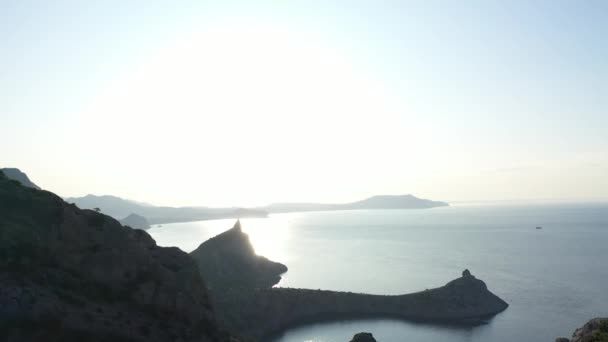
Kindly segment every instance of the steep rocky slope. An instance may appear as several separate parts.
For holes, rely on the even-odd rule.
[[[571,339],[564,338],[560,338],[556,339],[556,342],[608,342],[608,318],[596,318],[591,320],[575,331]]]
[[[6,177],[10,179],[18,181],[24,186],[40,190],[40,187],[33,183],[29,178],[26,173],[22,172],[20,169],[16,168],[2,168],[0,171],[3,172]]]
[[[218,329],[206,289],[195,262],[185,253],[176,248],[160,248],[146,232],[125,227],[110,217],[88,210],[81,210],[51,193],[22,186],[19,182],[10,180],[0,171],[0,321],[4,341],[220,341],[230,338]]]

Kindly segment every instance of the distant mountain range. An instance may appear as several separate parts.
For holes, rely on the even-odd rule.
[[[108,195],[102,196],[89,195],[82,197],[65,198],[66,202],[73,203],[83,209],[90,209],[99,208],[101,212],[116,218],[121,219],[133,214],[144,217],[151,224],[196,221],[213,219],[259,217],[265,217],[270,213],[280,213],[318,211],[358,210],[363,209],[371,210],[380,209],[420,209],[447,206],[449,203],[418,198],[412,195],[389,195],[375,196],[359,201],[341,204],[303,203],[277,203],[262,207],[252,208],[235,208],[183,207],[161,207]]]
[[[262,217],[266,217],[270,213],[284,213],[295,212],[352,210],[365,209],[369,210],[380,209],[420,209],[447,206],[449,203],[418,198],[412,195],[387,195],[375,196],[359,201],[349,203],[337,204],[309,203],[277,203],[255,208],[245,208],[233,207],[227,208],[191,207],[179,207],[155,206],[147,203],[130,200],[108,195],[99,196],[90,194],[83,197],[70,197],[63,199],[67,202],[76,204],[80,209],[99,209],[99,211],[135,228],[145,229],[150,225],[166,223],[185,222],[216,219]],[[3,168],[3,173],[10,179],[16,180],[26,186],[37,189],[41,189],[29,179],[25,173],[15,168]]]
[[[156,224],[195,221],[215,219],[257,217],[266,217],[268,213],[262,210],[254,209],[236,208],[238,207],[228,208],[190,207],[177,207],[155,206],[144,203],[107,195],[99,196],[89,194],[83,197],[75,197],[65,198],[66,202],[73,203],[82,209],[90,209],[99,208],[101,212],[120,220],[134,214],[144,217],[152,225]]]
[[[419,198],[409,195],[383,195],[375,196],[359,201],[341,204],[300,203],[277,203],[264,207],[256,208],[271,213],[301,212],[310,211],[325,211],[348,210],[353,210],[366,209],[370,210],[377,209],[420,209],[446,206],[450,205],[445,202],[435,201]]]

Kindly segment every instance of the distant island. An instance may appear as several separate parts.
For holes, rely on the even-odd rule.
[[[145,230],[151,228],[150,224],[146,218],[142,216],[135,214],[130,214],[130,215],[118,221],[122,224],[122,225],[131,227],[132,228],[137,229],[141,229]]]
[[[256,208],[271,213],[303,212],[310,211],[332,211],[347,210],[376,209],[421,209],[448,206],[450,205],[445,202],[428,200],[419,198],[409,194],[407,195],[381,195],[375,196],[359,201],[341,204],[304,203],[276,203],[264,207]]]

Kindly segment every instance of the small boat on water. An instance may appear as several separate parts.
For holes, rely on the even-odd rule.
[[[538,230],[543,228],[541,226],[537,226],[536,229]]]

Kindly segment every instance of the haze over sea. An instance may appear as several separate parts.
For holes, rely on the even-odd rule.
[[[243,229],[249,234],[257,253],[286,264],[290,269],[278,286],[387,294],[400,294],[441,286],[459,276],[463,269],[468,268],[488,285],[489,289],[509,303],[510,307],[485,325],[474,327],[445,326],[411,323],[387,319],[362,320],[326,323],[298,327],[278,336],[275,342],[348,342],[353,334],[362,331],[371,331],[378,341],[391,342],[414,341],[420,342],[461,341],[552,341],[559,336],[568,336],[591,317],[607,316],[608,290],[608,203],[503,206],[457,206],[419,210],[366,210],[277,214],[265,219],[242,219]],[[189,252],[207,239],[232,227],[234,219],[162,225],[148,231],[161,246],[177,246]]]

